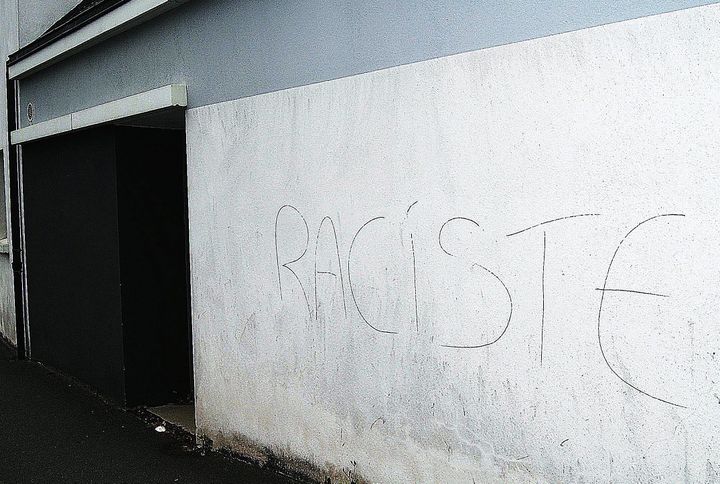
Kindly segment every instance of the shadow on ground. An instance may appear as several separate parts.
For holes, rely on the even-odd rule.
[[[213,452],[204,453],[171,433],[158,433],[133,414],[107,404],[79,385],[34,362],[15,360],[10,349],[0,342],[0,482],[37,483],[87,482],[190,483],[284,483],[293,481],[274,473]]]

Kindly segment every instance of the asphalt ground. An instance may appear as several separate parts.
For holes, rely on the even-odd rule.
[[[0,482],[5,483],[282,483],[294,482],[267,469],[262,469],[222,454],[197,448],[191,438],[172,432],[156,433],[152,421],[142,418],[142,413],[127,411],[107,403],[83,386],[35,362],[16,360],[11,349],[0,342]]]

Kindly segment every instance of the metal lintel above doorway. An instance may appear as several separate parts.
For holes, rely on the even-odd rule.
[[[95,106],[15,130],[11,132],[11,143],[14,145],[106,123],[123,120],[145,114],[175,107],[183,108],[187,106],[187,89],[185,84],[172,84],[161,87]]]

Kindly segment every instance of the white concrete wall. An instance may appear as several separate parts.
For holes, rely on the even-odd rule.
[[[665,482],[717,480],[720,467],[719,341],[720,283],[720,162],[720,6],[708,6],[484,50],[190,110],[187,114],[192,287],[197,417],[200,434],[242,450],[248,442],[334,470],[380,482],[617,481]]]
[[[15,314],[15,306],[13,290],[13,273],[8,254],[0,254],[0,333],[2,337],[14,344],[17,344],[17,338]]]

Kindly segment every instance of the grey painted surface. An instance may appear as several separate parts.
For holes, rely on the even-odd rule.
[[[9,54],[18,49],[18,4],[17,0],[0,1],[0,67],[5,73],[6,65],[6,60]],[[0,79],[0,151],[3,151],[4,156],[0,156],[0,160],[8,158],[8,149],[7,132],[8,128],[7,111],[7,85],[4,74]],[[0,239],[5,238],[7,233],[7,217],[5,199],[4,193],[9,190],[9,186],[6,186],[5,179],[5,160],[1,164],[3,168],[0,174],[0,187],[4,188],[0,193]]]
[[[0,336],[16,345],[15,311],[13,294],[13,275],[9,254],[0,254]],[[5,238],[8,231],[7,217],[9,205],[5,203],[5,193],[9,193],[9,177],[4,176],[9,167],[8,162],[9,155],[7,129],[7,87],[4,75],[0,80],[0,148],[2,152],[0,167],[0,239]],[[17,0],[0,1],[0,66],[5,73],[7,55],[18,49],[18,4]]]
[[[20,22],[19,37],[20,47],[27,45],[38,37],[43,33],[66,13],[80,3],[80,0],[23,0],[19,2],[19,24]]]
[[[189,84],[189,107],[196,107],[462,52],[715,2],[704,0],[603,1],[587,0],[526,0],[469,2],[460,0],[387,2],[378,0],[365,2],[349,0],[310,0],[302,2],[217,0],[193,0],[173,11],[122,34],[36,74],[22,82],[22,103],[35,103],[37,122],[166,84],[180,82]]]

